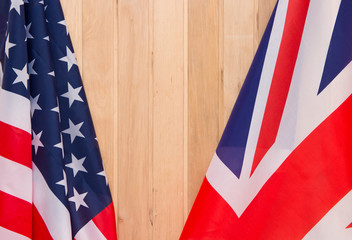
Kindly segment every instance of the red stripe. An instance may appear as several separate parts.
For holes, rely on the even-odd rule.
[[[95,217],[94,216],[93,221],[94,223],[106,238],[108,240],[117,240],[116,223],[115,219],[115,215],[113,203],[112,203],[107,207]]]
[[[239,219],[221,197],[205,181],[188,219],[181,239],[302,239],[309,230],[337,203],[352,189],[352,143],[350,139],[352,135],[352,95],[310,135],[300,145],[286,160],[264,186]],[[220,238],[213,238],[219,234]]]
[[[53,240],[53,239],[48,230],[40,214],[34,205],[32,209],[34,211],[32,212],[33,226],[32,232],[33,236],[33,240]]]
[[[348,228],[352,228],[352,223],[350,224],[345,228],[347,229]]]
[[[20,129],[7,124],[0,121],[0,155],[6,158],[28,167],[28,168],[32,169],[31,148],[31,135],[28,133]]]
[[[23,235],[27,237],[31,238],[32,232],[32,205],[29,203],[6,193],[0,191],[0,226],[12,231]]]
[[[304,28],[310,0],[303,0],[301,1],[289,1],[287,13],[283,35],[275,69],[264,115],[253,164],[251,174],[254,172],[257,166],[270,147],[272,146],[275,141],[279,127],[283,112],[289,90],[296,61]]]

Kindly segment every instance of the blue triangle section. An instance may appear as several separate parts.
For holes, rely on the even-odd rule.
[[[239,178],[242,170],[243,161],[253,112],[259,84],[271,33],[277,7],[277,4],[274,9],[255,56],[246,78],[244,82],[223,134],[216,151],[217,155],[226,166]]]
[[[352,60],[352,1],[348,0],[342,0],[339,11],[336,21],[331,40],[327,56],[323,73],[322,78],[319,89],[318,94],[322,92],[334,79]]]

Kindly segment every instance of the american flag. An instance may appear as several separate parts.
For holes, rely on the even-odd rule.
[[[352,239],[352,83],[352,0],[279,0],[275,8],[229,120],[183,231],[181,239],[257,239],[266,240],[287,239],[343,240]]]
[[[59,0],[0,0],[0,238],[8,240],[13,239],[19,240],[26,239],[87,240],[116,239],[116,229],[113,204],[106,176],[104,170],[94,129],[76,60]]]

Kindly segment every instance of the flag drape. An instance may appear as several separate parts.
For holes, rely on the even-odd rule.
[[[279,0],[274,10],[222,137],[186,223],[180,239],[303,239],[352,239],[352,142],[350,138],[352,131],[352,50],[352,2],[347,0]]]
[[[104,170],[94,129],[75,56],[59,0],[0,0],[0,233],[1,239],[60,239],[65,240],[72,239],[81,240],[116,239],[116,229],[114,209],[106,176]]]

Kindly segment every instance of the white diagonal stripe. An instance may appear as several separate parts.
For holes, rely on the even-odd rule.
[[[347,195],[340,200],[311,230],[307,233],[303,240],[317,240],[315,239],[324,240],[329,240],[333,239],[344,240],[352,240],[352,228],[345,228],[352,223],[352,190]]]
[[[0,233],[1,239],[12,240],[29,240],[31,239],[15,232],[11,231],[0,226]]]
[[[82,227],[76,235],[75,238],[77,240],[106,240],[106,238],[105,237],[91,219],[83,228]]]
[[[243,165],[241,173],[241,178],[249,178],[253,162],[253,160],[263,118],[273,76],[277,59],[284,28],[288,5],[288,0],[279,1],[273,24],[265,58],[264,62],[256,99],[250,129],[248,135],[247,145],[244,157]]]
[[[71,224],[70,215],[66,207],[62,203],[54,194],[50,189],[41,173],[35,164],[33,162],[33,186],[34,184],[33,193],[33,202],[35,206],[40,214],[48,229],[51,236],[56,240],[65,240],[72,239]]]

